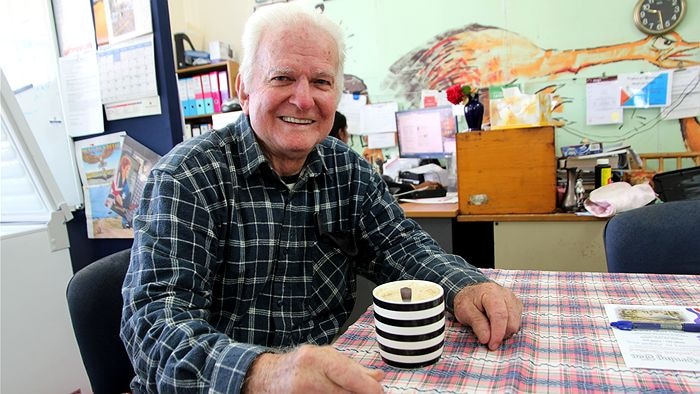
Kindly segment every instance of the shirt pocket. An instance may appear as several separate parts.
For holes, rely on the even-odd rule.
[[[355,286],[355,276],[352,265],[352,259],[347,256],[336,246],[323,241],[317,241],[312,248],[312,285],[307,305],[311,313],[316,316],[346,312],[346,301],[350,298]]]

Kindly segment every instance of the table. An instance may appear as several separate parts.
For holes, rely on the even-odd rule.
[[[458,217],[458,204],[456,203],[433,204],[411,203],[406,202],[399,204],[408,218],[447,218],[452,219]]]
[[[455,393],[496,392],[500,393],[589,392],[700,392],[700,373],[668,370],[630,369],[626,367],[604,310],[604,304],[682,305],[697,306],[700,301],[700,276],[537,271],[486,269],[487,276],[518,294],[524,304],[522,330],[498,350],[489,351],[477,342],[470,329],[461,325],[448,315],[444,352],[440,360],[432,366],[413,370],[397,369],[384,364],[379,354],[374,335],[372,306],[333,344],[335,348],[365,366],[384,370],[386,376],[382,383],[386,392],[434,392]]]
[[[458,212],[458,203],[432,204],[410,203],[401,203],[400,205],[407,217],[416,220],[424,230],[428,232],[441,246],[447,253],[453,253],[453,243],[454,237],[453,232],[453,228]]]

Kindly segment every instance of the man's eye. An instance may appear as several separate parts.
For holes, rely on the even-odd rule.
[[[285,76],[275,76],[270,80],[278,82],[284,82],[292,80],[289,77]]]
[[[331,81],[322,79],[319,79],[315,81],[316,84],[321,85],[330,86],[332,85]]]

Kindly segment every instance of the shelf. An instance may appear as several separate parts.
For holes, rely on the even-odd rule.
[[[202,120],[208,120],[210,121],[212,116],[220,113],[212,113],[210,114],[204,114],[191,116],[185,117],[186,122],[187,121]]]
[[[238,72],[238,63],[231,60],[226,60],[220,62],[202,65],[188,67],[176,70],[176,74],[179,76],[187,77],[204,73],[214,71],[222,71],[226,70],[230,78],[235,80],[235,77]],[[229,84],[233,86],[232,81],[229,81]]]
[[[226,60],[214,63],[189,67],[176,70],[176,73],[179,79],[192,77],[209,73],[225,71],[227,76],[227,81],[229,96],[231,98],[235,97],[235,80],[238,73],[239,64],[231,60]],[[212,123],[212,115],[217,113],[210,113],[206,114],[187,116],[184,118],[186,123],[190,123],[194,124],[199,123]]]

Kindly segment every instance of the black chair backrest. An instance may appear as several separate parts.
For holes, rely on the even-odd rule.
[[[69,282],[67,290],[67,299],[73,327],[82,358],[94,393],[122,393],[130,391],[129,383],[135,374],[123,344],[119,336],[120,324],[123,303],[121,293],[122,284],[129,265],[131,250],[127,249],[102,258],[79,270]]]
[[[646,206],[617,214],[607,222],[604,232],[604,242],[608,272],[679,274],[700,274],[700,200],[682,200]]]

